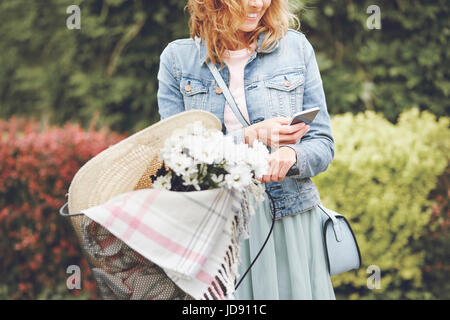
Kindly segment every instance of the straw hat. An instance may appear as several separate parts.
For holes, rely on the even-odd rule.
[[[160,168],[161,164],[158,160],[159,151],[163,146],[166,138],[170,137],[174,131],[196,121],[200,121],[207,128],[221,130],[222,125],[219,119],[211,113],[200,110],[190,110],[175,115],[160,121],[153,125],[136,133],[114,145],[109,147],[87,162],[75,175],[69,188],[68,197],[68,205],[69,213],[77,213],[83,210],[106,202],[117,195],[131,191],[151,187],[150,175],[155,173]],[[80,240],[81,232],[80,226],[83,216],[72,216],[72,223]]]

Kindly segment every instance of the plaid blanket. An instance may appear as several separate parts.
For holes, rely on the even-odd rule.
[[[143,257],[163,270],[166,275],[184,292],[196,299],[233,299],[234,285],[236,279],[239,251],[239,238],[243,235],[247,218],[243,211],[246,193],[239,193],[233,190],[219,189],[191,192],[179,192],[151,189],[142,189],[119,195],[104,204],[81,211],[88,217],[99,224],[127,246]],[[117,279],[111,279],[110,274],[100,268],[94,271],[97,281],[112,281],[115,293],[123,283]],[[126,285],[122,289],[126,292]]]
[[[123,300],[127,299],[136,300],[153,299],[164,300],[192,300],[194,298],[183,291],[171,280],[161,268],[139,254],[96,222],[85,216],[82,216],[82,244],[91,261],[95,261],[95,267],[91,266],[92,272],[96,280],[101,298],[107,300],[118,299]]]

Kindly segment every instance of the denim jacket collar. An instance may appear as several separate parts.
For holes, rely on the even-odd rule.
[[[207,62],[206,61],[208,53],[207,50],[206,45],[204,40],[197,36],[195,36],[194,40],[197,46],[197,47],[200,51],[199,58],[200,56],[200,65],[202,65]],[[277,49],[279,45],[279,40],[277,41],[275,46],[269,50],[263,51],[263,48],[261,48],[263,39],[266,32],[262,32],[258,37],[258,43],[257,47],[255,51],[258,53],[270,53]]]

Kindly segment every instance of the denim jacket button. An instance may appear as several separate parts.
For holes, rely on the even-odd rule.
[[[190,85],[186,85],[185,87],[185,91],[188,92],[190,92],[192,90],[192,86]]]
[[[284,83],[285,86],[288,87],[291,85],[289,81],[287,79]]]
[[[219,87],[217,88],[216,89],[216,93],[218,94],[222,94],[223,90]]]

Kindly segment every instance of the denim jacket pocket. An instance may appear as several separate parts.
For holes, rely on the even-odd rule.
[[[302,110],[304,86],[304,75],[300,72],[292,72],[288,73],[283,73],[277,74],[264,82],[270,107],[272,117],[285,116],[289,117]]]
[[[208,97],[208,87],[200,80],[192,78],[185,78],[183,77],[180,82],[180,90],[183,96],[185,110],[195,109],[199,109],[203,110],[210,111],[207,103]]]

